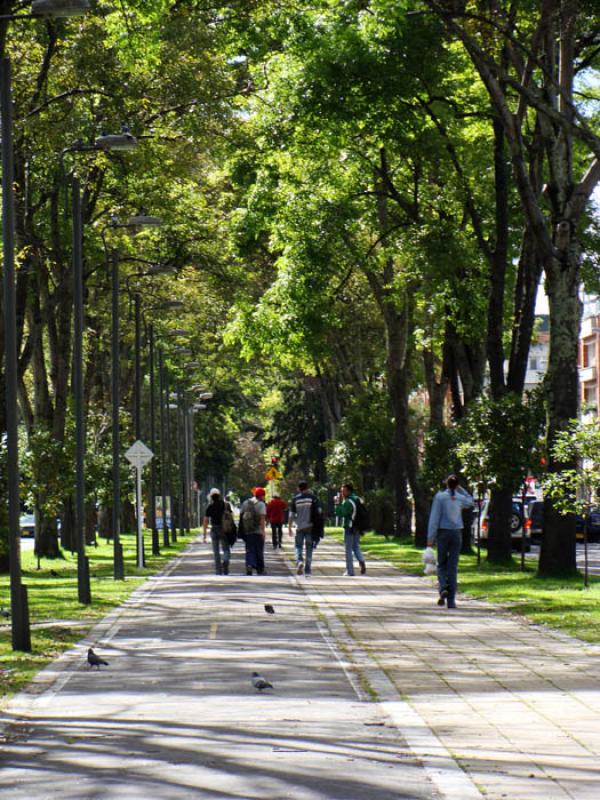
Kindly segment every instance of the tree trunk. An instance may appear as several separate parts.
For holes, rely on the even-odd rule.
[[[578,345],[581,305],[578,293],[579,280],[578,259],[574,248],[568,246],[563,251],[563,260],[554,259],[546,273],[546,283],[549,300],[551,325],[550,330],[550,355],[546,380],[548,404],[548,443],[554,442],[558,433],[566,428],[571,420],[576,419],[578,410]],[[575,520],[573,516],[563,516],[553,509],[547,499],[544,506],[544,529],[539,564],[539,574],[545,576],[561,576],[576,573],[576,551]],[[577,467],[577,463],[562,463],[555,460],[550,450],[548,468],[551,473]]]
[[[512,488],[494,489],[490,496],[488,520],[488,562],[499,564],[510,562],[512,555],[512,546],[510,526],[510,519],[512,511]],[[495,532],[493,536],[489,535],[491,531]]]
[[[72,553],[77,551],[77,546],[75,524],[75,516],[73,498],[69,497],[65,501],[63,505],[63,511],[61,521],[61,528],[60,533],[61,547],[68,550]]]

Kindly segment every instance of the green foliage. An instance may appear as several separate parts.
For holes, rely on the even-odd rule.
[[[573,513],[587,515],[594,499],[600,490],[600,422],[595,418],[591,420],[573,420],[567,429],[557,434],[551,453],[558,464],[567,464],[576,462],[577,466],[573,468],[566,468],[548,474],[543,481],[544,493],[551,498],[555,507],[564,514]]]
[[[458,454],[459,436],[459,430],[454,424],[435,428],[429,431],[425,438],[425,450],[421,472],[422,480],[432,495],[439,490],[449,474],[461,472],[460,460]],[[473,450],[470,457],[475,459],[475,454]]]
[[[514,492],[519,488],[528,470],[539,465],[539,455],[544,423],[543,408],[539,397],[529,394],[527,403],[511,393],[497,401],[483,395],[471,404],[464,419],[460,424],[459,441],[456,451],[460,459],[463,473],[471,484],[482,489],[506,489]]]

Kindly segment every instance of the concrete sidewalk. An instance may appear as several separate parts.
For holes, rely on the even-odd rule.
[[[394,690],[408,700],[410,706],[439,742],[438,754],[449,751],[486,797],[514,800],[568,798],[600,799],[600,648],[526,622],[484,602],[460,598],[457,611],[437,607],[434,583],[429,579],[405,576],[386,563],[370,561],[366,577],[340,577],[343,567],[340,547],[327,540],[318,548],[308,591],[318,606],[340,618],[355,644],[352,657],[375,688],[381,672],[371,668],[375,660],[391,686],[381,683],[380,699],[386,701]],[[426,764],[431,760],[425,741],[422,748],[413,748]],[[411,733],[401,726],[409,741]]]
[[[0,748],[0,796],[10,798],[292,798],[296,800],[423,798],[462,800],[483,796],[513,800],[600,797],[600,649],[536,628],[481,602],[463,600],[455,613],[435,606],[435,591],[427,579],[407,577],[383,562],[369,563],[366,577],[343,578],[343,548],[327,539],[317,549],[311,580],[290,575],[291,546],[286,538],[284,560],[267,545],[268,577],[243,577],[242,552],[238,546],[230,577],[213,576],[208,545],[194,544],[163,575],[149,582],[93,632],[90,641],[111,664],[97,673],[84,663],[87,641],[46,669],[29,692],[16,697],[5,713],[4,743]],[[249,685],[253,669],[274,681],[275,691],[261,696]],[[265,614],[264,602],[275,606],[275,616]]]
[[[84,659],[88,641],[47,668],[29,692],[16,696],[5,713],[4,741],[0,749],[0,797],[13,798],[248,798],[310,800],[390,800],[398,798],[438,798],[443,796],[379,705],[367,702],[355,679],[345,669],[342,655],[320,621],[319,616],[279,556],[268,559],[268,577],[244,577],[241,550],[238,546],[230,577],[213,576],[209,547],[195,542],[169,572],[149,582],[95,631],[89,640],[110,665],[98,671],[89,669]],[[253,669],[272,679],[276,690],[260,695],[249,683]],[[272,603],[277,613],[267,616],[263,603]]]

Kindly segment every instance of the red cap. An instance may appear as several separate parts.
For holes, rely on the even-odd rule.
[[[265,489],[262,487],[256,487],[253,492],[254,496],[257,497],[264,497],[266,493],[265,494]]]

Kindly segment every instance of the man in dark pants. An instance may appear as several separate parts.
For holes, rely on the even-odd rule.
[[[252,491],[254,496],[245,501],[240,510],[240,520],[243,527],[246,549],[246,575],[252,575],[254,570],[260,575],[265,574],[264,549],[266,530],[265,524],[266,518],[265,491],[263,487],[258,487]]]
[[[473,499],[465,490],[461,488],[455,475],[450,475],[446,482],[448,488],[437,493],[434,498],[429,519],[427,543],[430,548],[437,540],[439,594],[438,605],[444,605],[447,601],[447,607],[451,609],[456,608],[457,575],[458,563],[462,542],[462,509],[473,507]]]

